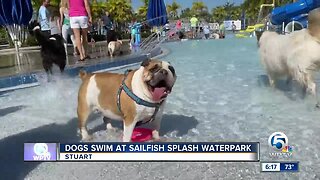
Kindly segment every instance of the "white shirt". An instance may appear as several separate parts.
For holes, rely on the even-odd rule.
[[[209,34],[210,32],[210,31],[206,26],[203,31],[204,31],[204,34]]]
[[[50,30],[50,26],[49,21],[50,16],[49,12],[45,6],[41,6],[38,13],[40,14],[38,15],[41,28],[42,31],[49,30]]]

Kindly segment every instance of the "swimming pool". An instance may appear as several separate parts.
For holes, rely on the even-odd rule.
[[[59,177],[63,179],[88,179],[94,177],[98,178],[127,179],[148,179],[156,177],[161,179],[307,179],[315,179],[320,178],[319,152],[320,142],[317,140],[320,134],[319,110],[314,108],[314,100],[310,97],[302,99],[295,91],[291,91],[280,82],[279,89],[273,90],[265,85],[265,73],[260,64],[255,39],[237,39],[230,38],[222,40],[205,40],[168,43],[163,45],[172,52],[163,59],[171,62],[175,68],[178,76],[175,86],[166,106],[161,134],[174,141],[247,141],[260,142],[261,161],[276,160],[270,158],[269,153],[273,152],[268,145],[268,138],[273,132],[280,131],[285,133],[294,149],[292,158],[280,160],[300,161],[300,172],[295,174],[273,173],[260,173],[259,163],[142,163],[34,163],[22,164],[7,162],[3,171],[12,171],[16,177],[26,177],[32,179],[55,179]],[[81,79],[56,77],[55,82],[32,88],[16,91],[1,95],[0,102],[1,109],[0,132],[0,149],[3,153],[9,147],[17,149],[19,143],[37,141],[69,142],[80,140],[77,136],[77,120],[76,116],[77,94]],[[93,115],[90,119],[98,119],[89,123],[89,128],[93,129],[95,141],[109,141],[120,140],[120,132],[106,134],[100,115]],[[16,162],[23,161],[16,149],[16,154],[6,153],[7,157],[15,158]],[[124,72],[125,68],[115,72]]]

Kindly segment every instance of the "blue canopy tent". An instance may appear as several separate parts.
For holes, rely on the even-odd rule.
[[[165,25],[167,23],[168,23],[167,13],[165,4],[163,0],[149,0],[147,15],[147,24],[151,26],[157,26],[157,27]]]
[[[20,61],[19,48],[24,40],[25,36],[25,26],[27,26],[32,17],[33,11],[32,7],[31,0],[0,0],[0,24],[1,26],[5,26],[7,30],[9,33],[10,37],[14,43],[16,51],[18,64],[20,68]]]

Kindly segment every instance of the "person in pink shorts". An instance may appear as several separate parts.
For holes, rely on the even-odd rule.
[[[88,26],[91,25],[92,21],[91,13],[90,9],[90,5],[88,1],[89,0],[69,0],[69,9],[70,25],[73,31],[75,37],[76,45],[78,49],[80,54],[80,58],[79,61],[83,61],[89,57],[87,53],[88,40],[87,38],[88,30]],[[81,40],[81,36],[82,34],[82,42]],[[81,30],[81,34],[80,33]]]

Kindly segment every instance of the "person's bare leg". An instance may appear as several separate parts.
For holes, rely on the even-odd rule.
[[[73,50],[73,55],[77,55],[78,53],[77,52],[77,48],[76,44],[75,37],[73,34],[73,32],[70,36],[73,46],[74,52]]]
[[[81,40],[80,31],[78,28],[74,28],[73,31],[75,38],[76,45],[78,50],[79,50],[80,56],[80,60],[84,60],[85,56],[84,52],[83,52]]]
[[[87,36],[88,32],[88,28],[84,28],[81,30],[82,38],[82,43],[84,51],[84,57],[87,57],[88,55],[88,38]]]

